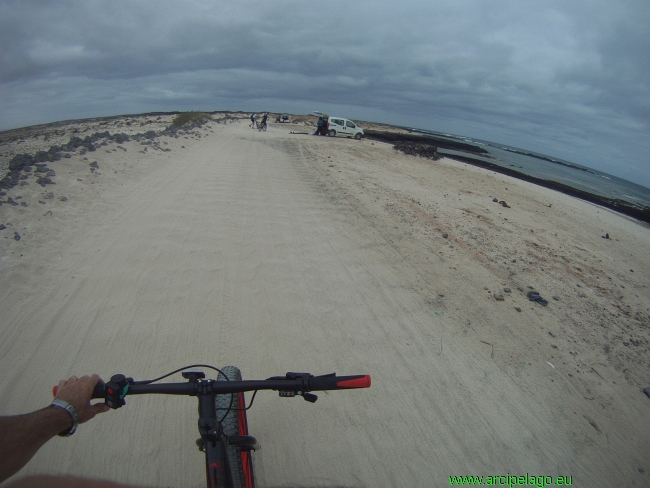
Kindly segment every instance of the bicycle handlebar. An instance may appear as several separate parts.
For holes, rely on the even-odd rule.
[[[280,396],[289,396],[302,395],[309,399],[305,394],[311,391],[319,391],[345,389],[368,388],[372,385],[370,375],[337,376],[333,373],[328,375],[314,376],[308,373],[287,373],[285,377],[272,377],[265,380],[222,381],[195,379],[181,383],[141,384],[121,375],[114,375],[108,383],[101,382],[96,385],[91,398],[104,398],[107,404],[113,408],[118,408],[124,403],[116,400],[128,395],[159,394],[196,396],[202,394],[222,394],[235,393],[258,390],[273,390],[280,391]],[[53,395],[57,394],[59,386],[54,386]]]

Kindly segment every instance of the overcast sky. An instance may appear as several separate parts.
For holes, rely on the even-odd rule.
[[[494,141],[562,158],[650,186],[650,0],[436,0],[414,1],[353,0],[333,2],[300,0],[232,1],[0,0],[0,130],[67,119],[157,111],[190,110],[274,111],[304,113],[319,110],[349,118],[405,125]]]

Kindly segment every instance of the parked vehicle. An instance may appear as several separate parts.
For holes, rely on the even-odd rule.
[[[337,117],[329,117],[329,128],[328,135],[332,137],[338,136],[353,137],[358,140],[364,136],[364,130],[360,127],[350,120]]]
[[[276,116],[276,122],[281,123],[290,123],[291,121],[291,117],[290,115],[285,113],[285,114],[280,115]]]
[[[320,112],[314,112],[315,115],[322,116],[328,123],[328,134],[330,137],[341,136],[352,138],[352,137],[358,140],[364,136],[364,130],[351,120],[339,117],[329,116]]]

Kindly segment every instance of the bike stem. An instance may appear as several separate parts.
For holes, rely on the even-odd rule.
[[[199,415],[198,426],[199,432],[202,438],[207,442],[215,443],[222,436],[223,432],[220,424],[218,424],[216,416],[215,395],[212,391],[211,385],[214,380],[199,380],[197,383],[198,390],[197,395],[199,402],[199,407],[198,411]]]
[[[189,380],[196,383],[197,387],[197,395],[199,403],[198,410],[199,418],[198,423],[198,427],[201,438],[205,441],[206,475],[211,486],[226,486],[226,479],[232,484],[232,475],[228,469],[228,463],[224,461],[228,454],[225,443],[223,429],[217,420],[217,413],[215,401],[215,394],[212,390],[212,385],[215,380],[204,380],[192,378]]]

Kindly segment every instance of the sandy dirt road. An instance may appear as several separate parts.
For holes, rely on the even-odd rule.
[[[427,255],[408,249],[416,243],[398,245],[390,223],[363,201],[363,188],[355,193],[339,169],[346,157],[374,161],[390,151],[363,141],[292,136],[276,126],[261,134],[240,123],[221,127],[199,141],[170,142],[173,153],[143,157],[140,167],[106,185],[109,190],[78,199],[86,210],[57,226],[56,239],[34,245],[24,263],[9,258],[2,271],[0,358],[2,415],[43,407],[53,384],[64,376],[96,372],[105,378],[118,371],[139,379],[151,378],[189,363],[236,364],[248,380],[293,371],[373,375],[372,389],[322,394],[315,406],[298,399],[280,399],[272,392],[259,393],[249,417],[250,429],[263,446],[254,456],[258,486],[449,486],[449,475],[572,475],[574,486],[648,486],[650,447],[649,402],[612,367],[602,365],[598,384],[578,384],[544,362],[548,358],[537,351],[539,324],[550,319],[533,310],[529,328],[485,331],[475,325],[497,305],[477,297],[480,279],[502,281],[485,266],[465,264],[466,276],[453,278],[452,256],[440,257],[436,245],[426,243]],[[150,486],[203,487],[203,458],[196,448],[196,403],[190,398],[131,398],[126,408],[105,414],[80,428],[72,439],[53,439],[20,474],[47,473],[94,477]],[[502,312],[503,322],[516,324],[517,311]],[[453,293],[467,308],[444,302]],[[474,262],[470,254],[462,254],[455,263]],[[600,403],[589,400],[589,387]],[[410,163],[401,155],[396,165]],[[377,151],[369,160],[363,151]]]

